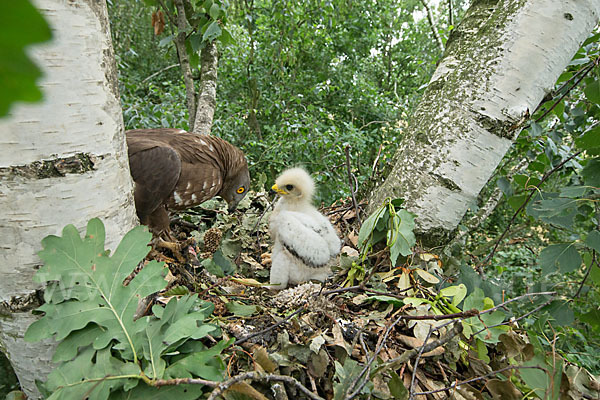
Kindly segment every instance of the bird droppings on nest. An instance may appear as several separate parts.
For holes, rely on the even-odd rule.
[[[297,308],[307,303],[310,299],[318,294],[322,289],[324,285],[310,282],[305,283],[279,291],[275,296],[270,299],[271,304],[279,308]]]

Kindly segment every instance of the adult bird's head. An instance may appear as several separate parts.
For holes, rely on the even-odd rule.
[[[315,190],[314,181],[304,169],[300,168],[293,168],[284,171],[276,180],[274,185],[272,186],[272,190],[281,195],[284,201],[297,202],[305,202],[310,203]]]
[[[234,211],[239,203],[246,195],[250,187],[250,178],[247,163],[245,157],[242,157],[238,167],[228,172],[222,187],[218,194],[220,196],[228,203],[228,211],[230,212]]]

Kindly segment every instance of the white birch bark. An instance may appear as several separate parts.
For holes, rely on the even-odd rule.
[[[448,41],[446,51],[427,88],[395,155],[391,172],[383,184],[374,191],[370,199],[371,210],[381,204],[386,197],[404,197],[406,207],[418,215],[416,232],[427,244],[439,244],[447,241],[460,222],[469,206],[475,202],[478,195],[519,133],[522,125],[552,87],[579,47],[597,24],[600,12],[600,0],[500,0],[496,2],[474,2],[457,28]]]
[[[24,331],[35,318],[30,311],[38,305],[36,290],[40,288],[31,280],[40,261],[36,254],[41,248],[41,239],[50,234],[60,235],[64,225],[71,223],[83,231],[89,218],[100,217],[106,225],[108,247],[114,249],[124,234],[136,225],[136,221],[120,103],[118,95],[116,69],[110,36],[105,1],[34,0],[34,4],[42,11],[53,30],[53,41],[31,50],[32,57],[45,73],[40,85],[45,97],[43,103],[15,106],[8,117],[0,119],[0,273],[0,348],[7,354],[23,388],[30,399],[40,397],[33,380],[43,380],[52,367],[50,359],[54,349],[52,343],[24,343],[23,338]]]
[[[195,115],[195,121],[193,127],[193,132],[200,134],[210,134],[212,127],[216,103],[217,74],[218,72],[218,49],[216,41],[207,42],[201,54],[201,80],[197,103],[197,107]]]

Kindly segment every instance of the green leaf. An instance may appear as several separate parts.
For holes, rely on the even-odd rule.
[[[516,174],[513,179],[520,187],[525,188],[538,185],[540,181],[539,178],[521,174]]]
[[[404,400],[408,399],[409,395],[408,391],[404,385],[402,380],[394,371],[390,372],[391,378],[388,382],[388,387],[394,399],[399,400]]]
[[[222,351],[233,343],[234,339],[226,341],[221,341],[216,345],[207,350],[198,351],[179,359],[167,368],[165,375],[169,378],[186,377],[197,377],[210,380],[217,381],[223,380],[223,372],[225,369],[221,362],[217,357]],[[216,361],[221,364],[215,364]]]
[[[574,271],[581,266],[582,259],[579,253],[572,243],[565,243],[551,245],[543,249],[540,253],[538,262],[541,268],[543,274],[560,273],[566,273]]]
[[[415,220],[415,215],[401,208],[396,214],[392,221],[393,225],[393,232],[395,239],[390,248],[390,258],[392,263],[395,267],[399,255],[406,256],[412,254],[412,248],[416,243],[416,239],[413,232],[415,225],[414,218]]]
[[[42,16],[29,0],[2,2],[2,24],[0,24],[0,117],[7,115],[12,102],[23,101],[29,102],[38,101],[42,98],[42,94],[36,85],[36,81],[42,74],[39,68],[33,63],[25,52],[25,48],[32,44],[46,41],[52,38],[50,28]]]
[[[163,400],[167,399],[188,400],[194,400],[202,398],[204,385],[188,384],[182,384],[180,385],[163,386],[159,388],[143,385],[138,385],[132,389],[126,392],[118,392],[116,396],[111,396],[110,400],[131,400],[135,399],[152,400]]]
[[[234,273],[236,269],[234,263],[223,255],[222,251],[219,248],[213,255],[213,260],[215,263],[221,270],[225,275],[230,275]]]
[[[85,328],[71,333],[68,337],[58,344],[53,358],[53,362],[70,361],[77,355],[79,348],[84,347],[92,343],[102,330],[97,324],[89,324]]]
[[[384,295],[373,295],[375,296],[370,296],[365,300],[368,301],[373,300],[385,303],[392,304],[399,307],[404,305],[405,303],[401,300],[395,297],[388,296]]]
[[[210,8],[209,11],[209,15],[210,15],[212,19],[217,20],[219,17],[221,9],[219,5],[217,3],[213,3]]]
[[[164,297],[179,296],[190,294],[190,293],[189,289],[185,286],[179,285],[177,285],[166,291],[163,294]]]
[[[545,308],[550,314],[554,318],[558,325],[567,327],[572,326],[575,321],[574,311],[571,308],[569,303],[563,300],[558,300],[553,302]]]
[[[600,126],[596,126],[596,127],[586,132],[580,137],[575,140],[575,144],[581,149],[585,150],[589,150],[600,146]]]
[[[586,98],[591,102],[596,104],[600,104],[600,83],[598,80],[594,80],[594,81],[587,85],[584,91]]]
[[[505,195],[505,196],[509,197],[513,195],[514,191],[509,181],[506,177],[501,177],[497,180],[496,184]]]
[[[469,318],[463,321],[463,326],[466,331],[465,335],[469,336],[473,333],[478,332],[475,337],[485,343],[497,343],[501,334],[507,331],[508,327],[504,326],[490,327],[501,323],[505,320],[506,316],[502,311],[493,311],[495,312],[480,315],[476,317]],[[463,310],[476,309],[482,311],[493,307],[493,301],[489,298],[484,296],[484,291],[478,288],[465,298]]]
[[[74,226],[70,225],[64,228],[62,237],[50,236],[42,240],[43,250],[39,252],[40,258],[44,261],[44,265],[36,274],[35,278],[39,283],[57,279],[61,284],[60,289],[65,295],[53,297],[61,300],[57,303],[52,302],[44,304],[39,310],[47,313],[42,319],[31,326],[31,333],[26,334],[29,340],[37,340],[41,339],[37,325],[46,324],[45,337],[55,336],[57,340],[62,340],[72,332],[80,330],[92,322],[106,329],[94,339],[95,349],[103,348],[114,339],[135,354],[135,347],[132,341],[134,330],[133,318],[139,299],[162,289],[166,284],[163,278],[167,271],[162,264],[152,262],[146,265],[127,286],[123,286],[123,281],[144,257],[150,249],[147,245],[151,237],[146,227],[137,227],[125,235],[112,258],[104,251],[104,227],[100,219],[92,219],[88,224],[86,236],[82,239]],[[77,288],[86,287],[85,296]]]
[[[159,42],[159,47],[164,47],[170,45],[174,40],[176,35],[170,35],[163,37]]]
[[[382,206],[369,216],[363,223],[359,231],[358,240],[359,249],[363,250],[366,244],[371,244],[370,239],[374,232],[376,226],[379,221],[386,213],[387,208],[386,206]]]
[[[223,271],[213,260],[213,259],[209,258],[202,261],[201,264],[208,272],[219,277],[224,277],[225,275]]]
[[[226,304],[228,311],[237,316],[245,317],[249,316],[253,314],[257,311],[257,306],[253,305],[245,305],[241,303],[233,301]]]
[[[222,31],[217,21],[212,21],[208,26],[204,32],[202,39],[204,41],[205,41],[209,42],[214,40],[221,36]]]
[[[452,298],[451,304],[455,306],[459,305],[465,297],[467,293],[467,288],[464,284],[462,284],[451,286],[441,289],[439,293],[444,296]]]
[[[600,187],[600,158],[597,157],[588,161],[581,173],[582,176],[586,185],[596,187]]]
[[[544,193],[540,194],[536,194],[526,208],[527,214],[548,223],[555,224],[567,228],[571,228],[573,224],[575,216],[578,214],[578,204],[576,199],[565,197],[561,197],[556,193]]]
[[[600,253],[600,231],[597,230],[593,230],[588,234],[584,243],[589,247],[595,250]]]
[[[523,204],[527,197],[527,195],[516,195],[518,196],[513,196],[509,198],[507,200],[509,204],[515,211],[519,209]]]
[[[123,362],[112,356],[109,348],[96,352],[89,346],[83,351],[70,363],[66,363],[53,370],[48,376],[46,387],[54,393],[48,399],[67,399],[72,398],[107,399],[111,390],[121,387],[126,383],[126,379],[104,379],[108,376],[126,376],[138,374],[139,368],[135,364],[128,362]]]
[[[580,319],[582,323],[589,324],[595,331],[600,331],[600,310],[592,310],[580,316]]]
[[[229,31],[226,29],[222,28],[222,31],[220,36],[219,39],[224,45],[234,44],[237,42],[236,41]]]
[[[355,379],[357,379],[362,370],[362,366],[357,362],[348,356],[345,360],[343,366],[339,361],[334,361],[335,373],[333,387],[334,393],[333,400],[341,400],[346,398],[347,392]],[[369,393],[372,387],[372,382],[368,382],[362,389],[361,393],[365,394]]]

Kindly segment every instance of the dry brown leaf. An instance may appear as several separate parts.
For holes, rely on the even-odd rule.
[[[232,392],[236,392],[246,396],[254,400],[269,400],[264,395],[252,387],[252,386],[245,382],[238,382],[229,387],[224,393]]]
[[[249,254],[245,253],[241,253],[241,258],[243,262],[250,265],[250,266],[256,270],[261,270],[263,269],[263,265],[252,258]]]
[[[358,237],[354,230],[352,230],[348,235],[348,240],[352,243],[354,247],[358,247]]]
[[[333,344],[338,346],[346,350],[346,351],[349,356],[352,352],[352,350],[349,344],[344,340],[342,331],[340,325],[336,322],[335,324],[334,322],[332,329],[333,337],[334,339]]]
[[[524,397],[523,395],[510,380],[491,379],[486,383],[486,387],[492,395],[495,400],[518,400]]]
[[[345,254],[350,257],[357,257],[359,256],[359,252],[355,248],[348,246],[343,246],[340,253]]]
[[[266,266],[267,266],[271,265],[272,261],[271,260],[271,253],[264,253],[262,254],[261,255],[261,265]]]
[[[160,35],[164,30],[165,26],[165,22],[164,13],[160,10],[152,13],[152,16],[151,23],[154,29],[154,32],[156,36]]]
[[[270,358],[266,350],[263,346],[256,346],[253,352],[254,359],[265,371],[269,373],[273,373],[277,368],[277,364],[272,360]]]

